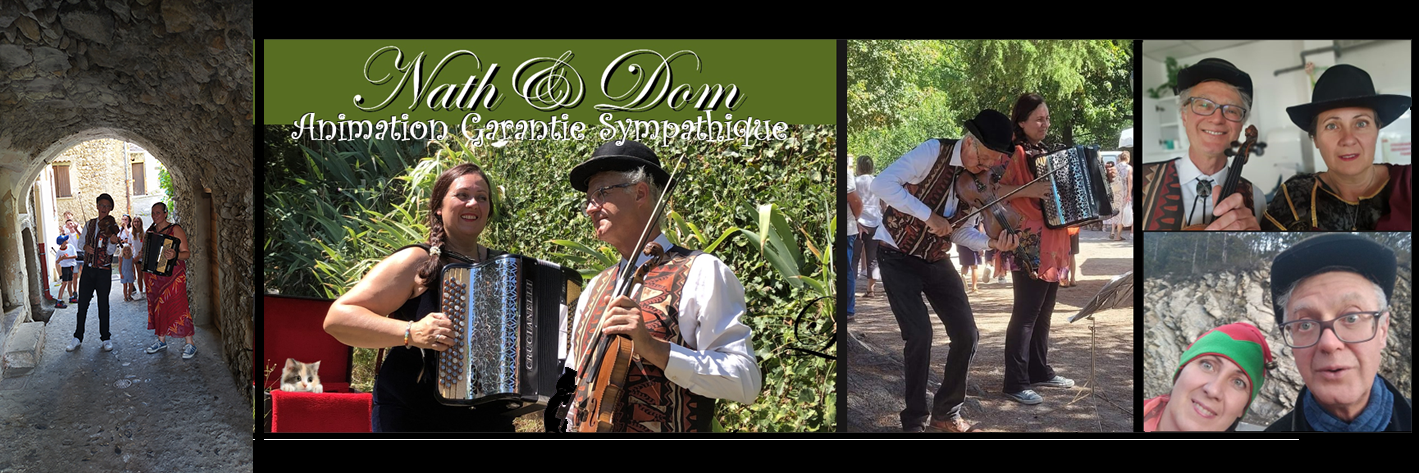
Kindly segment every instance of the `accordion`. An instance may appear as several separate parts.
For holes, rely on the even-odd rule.
[[[1116,212],[1111,203],[1112,192],[1097,154],[1098,147],[1073,146],[1038,158],[1032,165],[1032,171],[1038,176],[1048,173],[1051,191],[1042,201],[1045,227],[1055,229],[1082,225],[1113,216]]]
[[[177,259],[168,259],[163,257],[163,249],[172,249],[175,253],[180,251],[178,238],[160,233],[149,232],[144,243],[143,258],[143,270],[160,276],[170,276]]]
[[[556,390],[556,383],[563,370],[558,348],[569,301],[573,302],[579,297],[582,278],[576,271],[530,257],[508,254],[475,264],[451,264],[443,267],[441,277],[441,310],[453,324],[454,334],[450,349],[438,354],[436,384],[438,399],[442,404],[496,409],[507,415],[521,415],[544,407]]]

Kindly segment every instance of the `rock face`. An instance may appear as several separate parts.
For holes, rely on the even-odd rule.
[[[7,301],[15,301],[23,290],[10,274],[24,274],[18,238],[16,209],[41,170],[67,148],[90,139],[115,138],[139,144],[169,169],[178,190],[175,207],[194,211],[179,217],[191,235],[193,253],[189,273],[194,315],[211,318],[222,330],[224,361],[244,384],[252,379],[251,321],[255,292],[252,197],[254,178],[253,128],[253,14],[251,1],[218,2],[195,0],[134,1],[114,0],[0,1],[0,201],[0,268],[7,274],[0,282]]]
[[[1270,293],[1269,263],[1264,270],[1232,273],[1217,273],[1191,278],[1147,278],[1144,283],[1144,399],[1170,393],[1172,386],[1172,375],[1181,356],[1191,342],[1207,330],[1228,323],[1247,322],[1257,326],[1266,336],[1279,368],[1271,372],[1243,421],[1266,426],[1293,409],[1296,397],[1304,383],[1296,368],[1291,349],[1283,343],[1274,318]],[[1399,276],[1391,304],[1391,323],[1379,373],[1393,384],[1407,397],[1411,397],[1412,297],[1411,263],[1400,262]]]

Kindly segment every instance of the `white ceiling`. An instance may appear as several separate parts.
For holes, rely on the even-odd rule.
[[[1144,40],[1142,44],[1143,56],[1162,62],[1168,57],[1182,58],[1194,56],[1253,42],[1257,40]]]

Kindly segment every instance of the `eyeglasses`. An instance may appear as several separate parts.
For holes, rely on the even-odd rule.
[[[1234,122],[1241,122],[1245,120],[1248,110],[1242,107],[1234,105],[1218,105],[1217,103],[1207,99],[1198,97],[1189,98],[1192,112],[1201,116],[1212,116],[1219,108],[1223,111],[1223,116],[1228,120]]]
[[[1329,328],[1340,341],[1347,343],[1361,343],[1373,339],[1377,332],[1378,322],[1385,311],[1372,311],[1368,312],[1355,312],[1343,314],[1334,319],[1324,322],[1306,319],[1291,321],[1281,324],[1281,329],[1285,342],[1292,348],[1307,348],[1317,344],[1324,330]]]
[[[589,193],[584,207],[599,206],[604,202],[605,194],[613,189],[624,188],[635,184],[633,181],[621,184],[602,187]]]

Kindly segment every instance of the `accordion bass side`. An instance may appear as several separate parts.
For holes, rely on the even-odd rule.
[[[1051,191],[1041,202],[1046,227],[1056,229],[1082,225],[1113,216],[1117,212],[1112,207],[1112,191],[1105,177],[1096,146],[1074,146],[1039,158],[1033,163],[1032,170],[1038,176],[1045,173],[1050,173]]]
[[[170,276],[177,259],[168,259],[163,257],[163,249],[171,249],[175,252],[179,252],[179,238],[159,233],[149,232],[144,243],[143,256],[143,271],[162,276]]]
[[[508,254],[477,264],[451,264],[444,267],[441,276],[441,309],[453,324],[454,336],[450,349],[438,354],[436,385],[439,401],[443,404],[496,409],[508,415],[519,415],[542,408],[556,391],[556,383],[562,371],[558,348],[569,301],[574,302],[579,297],[582,279],[576,271],[530,257]]]

